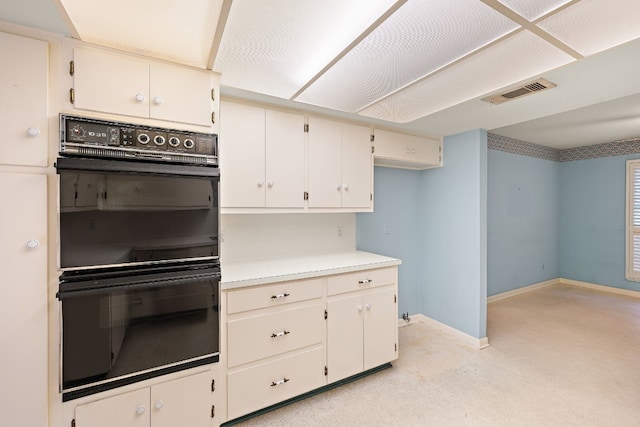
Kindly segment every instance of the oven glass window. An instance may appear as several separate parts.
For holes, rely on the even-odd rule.
[[[219,178],[170,176],[146,174],[96,173],[62,170],[60,174],[60,268],[130,264],[214,257],[218,257],[218,188]]]
[[[218,305],[218,279],[203,280],[189,281],[185,284],[137,288],[117,287],[88,292],[80,292],[77,296],[71,293],[62,300],[63,332],[63,389],[67,390],[91,384],[107,383],[112,380],[176,365],[192,362],[196,364],[198,359],[205,361],[207,357],[218,353],[219,342]]]

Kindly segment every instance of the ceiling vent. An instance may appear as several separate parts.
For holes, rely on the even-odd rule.
[[[536,80],[512,89],[505,93],[497,94],[482,98],[482,101],[488,102],[496,105],[515,99],[535,93],[556,87],[557,85],[545,79],[541,78]]]

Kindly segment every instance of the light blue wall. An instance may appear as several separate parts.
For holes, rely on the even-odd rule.
[[[562,164],[560,170],[560,192],[561,196],[560,215],[560,276],[564,278],[640,291],[640,284],[625,280],[625,180],[626,160],[640,157],[640,154],[566,162]]]
[[[418,231],[419,171],[406,170],[381,167],[375,167],[374,178],[374,212],[356,214],[356,237],[358,249],[402,259],[402,263],[399,268],[399,287],[398,316],[405,312],[413,314],[422,312],[419,305],[420,289],[419,267],[420,265]]]
[[[487,163],[487,132],[482,130],[475,130],[444,138],[443,147],[444,167],[422,171],[420,179],[419,231],[421,264],[420,276],[421,280],[420,306],[424,315],[478,338],[484,338],[486,334],[487,261],[486,257]]]
[[[494,150],[488,150],[488,292],[489,296],[559,277],[560,181],[560,169],[562,163]]]

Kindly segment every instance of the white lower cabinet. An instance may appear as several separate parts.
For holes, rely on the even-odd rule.
[[[181,426],[198,427],[211,427],[215,416],[215,408],[212,407],[213,380],[211,372],[200,373],[135,390],[98,400],[78,405],[75,409],[75,427],[171,427]]]
[[[337,381],[397,359],[397,291],[396,268],[381,269],[328,277],[327,324],[327,352],[328,384]]]
[[[223,308],[227,362],[227,401],[228,419],[234,419],[397,359],[397,266],[355,272],[233,289],[223,291]]]

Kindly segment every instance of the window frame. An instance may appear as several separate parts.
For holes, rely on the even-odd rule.
[[[640,237],[640,223],[634,227],[634,205],[637,206],[636,212],[639,219],[640,217],[640,159],[632,159],[626,161],[626,183],[625,198],[626,202],[625,213],[625,279],[631,281],[640,282],[640,266],[634,270],[634,257],[640,259],[640,242],[639,240],[635,249],[638,253],[634,253],[634,236]],[[637,188],[634,187],[634,174],[638,172],[638,177]],[[638,194],[634,201],[634,194]]]

